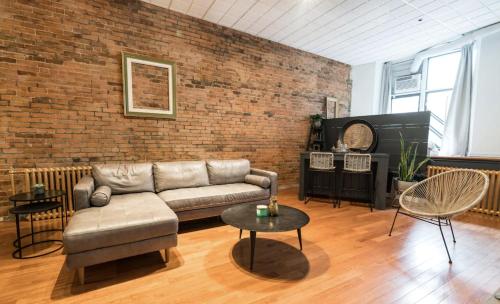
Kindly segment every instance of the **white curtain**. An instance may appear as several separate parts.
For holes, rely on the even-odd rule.
[[[391,96],[392,71],[392,67],[391,62],[386,62],[383,66],[381,80],[380,92],[379,101],[379,114],[386,114],[390,112],[389,104]]]
[[[461,59],[454,87],[449,106],[447,119],[445,125],[442,148],[439,155],[448,156],[466,156],[468,152],[470,123],[471,119],[472,82],[472,63],[473,57],[472,55],[473,43],[462,46],[461,53]]]

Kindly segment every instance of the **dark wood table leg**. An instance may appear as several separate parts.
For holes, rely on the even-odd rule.
[[[65,217],[63,216],[62,212],[66,211],[65,210],[63,205],[61,205],[61,223],[62,231],[63,233],[65,228],[64,221]]]
[[[35,243],[34,236],[33,218],[33,215],[31,214],[29,214],[30,220],[31,230],[31,234],[32,244]]]
[[[21,247],[22,247],[21,241],[20,226],[19,219],[19,215],[17,214],[15,215],[16,219],[16,228],[17,240],[19,247],[19,257],[22,258],[22,251]]]
[[[64,213],[66,224],[67,226],[68,222],[68,212],[69,204],[69,200],[67,195],[65,195],[64,198],[65,204],[64,209]]]
[[[251,250],[250,261],[250,269],[252,272],[253,268],[254,256],[255,249],[256,235],[256,231],[250,231]]]
[[[239,232],[239,239],[241,239],[242,235],[242,229],[240,229]]]
[[[301,252],[302,250],[302,242],[301,233],[301,229],[299,229],[301,228],[297,229],[297,231],[300,247]]]

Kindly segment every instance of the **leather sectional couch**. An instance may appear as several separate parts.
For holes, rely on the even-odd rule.
[[[84,283],[84,267],[122,258],[160,250],[164,252],[164,260],[168,263],[168,249],[177,245],[178,222],[188,220],[220,215],[224,209],[237,204],[256,202],[267,203],[270,197],[277,194],[277,173],[251,168],[248,159],[232,160],[183,161],[175,162],[164,162],[133,164],[111,164],[93,165],[92,176],[84,176],[74,188],[74,202],[76,211],[63,234],[64,250],[66,256],[66,266],[70,269],[78,269],[79,282]],[[109,201],[105,206],[96,207],[92,206],[91,197],[96,188],[102,186],[107,186],[112,190]]]

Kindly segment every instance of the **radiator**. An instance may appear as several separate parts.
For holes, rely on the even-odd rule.
[[[487,192],[484,197],[477,206],[471,210],[477,212],[486,214],[500,216],[500,171],[486,170],[477,170],[486,174],[489,178],[489,187]],[[440,173],[460,168],[449,167],[433,166],[427,166],[427,176],[431,176]]]
[[[51,190],[54,189],[65,191],[68,199],[68,208],[63,211],[70,217],[74,212],[73,195],[72,190],[74,187],[83,176],[91,174],[91,166],[76,166],[74,167],[62,167],[42,168],[20,169],[10,169],[9,172],[11,178],[12,192],[14,194],[21,192],[29,192],[34,184],[43,183],[47,189]],[[33,220],[40,220],[60,217],[61,215],[59,211],[54,210],[48,212],[38,213],[33,215]],[[61,197],[59,200],[64,203]]]

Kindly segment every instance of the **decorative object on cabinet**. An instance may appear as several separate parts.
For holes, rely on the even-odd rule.
[[[349,150],[346,144],[342,143],[341,139],[340,138],[337,140],[337,144],[336,148],[334,145],[332,148],[332,152],[343,153],[345,153],[349,151]]]
[[[368,153],[372,152],[375,148],[377,144],[377,135],[375,130],[371,124],[364,120],[356,119],[351,121],[350,121],[344,125],[342,132],[340,136],[341,140],[350,150],[359,152],[364,153]]]
[[[176,67],[174,62],[125,53],[122,53],[123,77],[124,111],[125,116],[133,116],[163,118],[176,119],[176,77]]]

